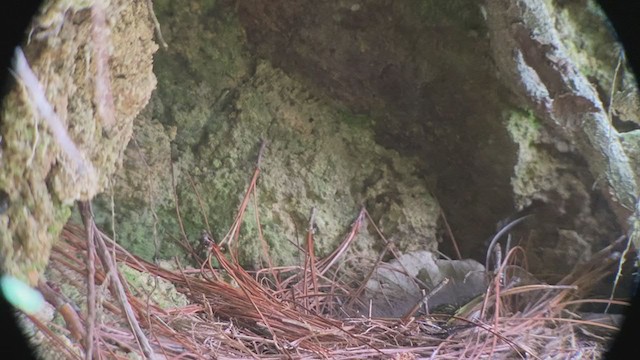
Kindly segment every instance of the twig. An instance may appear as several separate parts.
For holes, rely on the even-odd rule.
[[[352,295],[350,295],[349,299],[345,306],[346,308],[350,308],[367,286],[368,281],[369,281],[386,255],[393,244],[389,242],[386,245],[383,251],[381,252],[366,276],[365,276],[360,285]],[[370,308],[369,312],[371,312],[371,302],[368,308]]]
[[[239,236],[243,217],[249,202],[251,194],[257,182],[260,172],[260,165],[266,145],[266,142],[263,138],[261,145],[256,164],[256,167],[253,174],[248,188],[243,198],[231,228],[220,242],[220,246],[224,246],[227,242],[230,250],[230,255],[235,259],[237,259],[237,240]]]
[[[254,211],[257,227],[259,239],[262,246],[263,252],[272,275],[276,286],[276,289],[281,290],[281,281],[278,273],[274,271],[274,267],[270,253],[269,245],[264,237],[260,220],[259,211],[259,206],[257,190],[254,186],[253,193],[254,203]]]
[[[182,265],[181,265],[179,260],[178,257],[175,257],[173,258],[179,271],[183,278],[189,290],[191,295],[195,294],[195,293],[189,281],[189,280],[184,273],[184,271]]]
[[[390,252],[393,254],[394,258],[398,260],[398,264],[399,264],[402,270],[411,280],[417,290],[421,289],[420,285],[417,282],[415,277],[411,277],[407,274],[411,274],[410,273],[407,268],[402,261],[399,261],[401,254],[397,250],[394,244],[387,239],[377,225],[376,225],[371,216],[365,208],[362,209],[369,220],[370,224],[372,225],[380,237],[385,243],[389,248]]]
[[[450,279],[446,277],[441,281],[434,287],[408,311],[402,316],[401,321],[404,323],[408,322],[409,320],[422,304],[428,305],[428,300],[436,294],[450,282]]]
[[[615,94],[616,83],[621,66],[624,60],[624,51],[620,50],[619,56],[618,57],[618,61],[614,71],[612,80],[610,93],[609,96],[609,100],[607,108],[607,114],[611,123],[613,122],[612,116],[613,108],[613,101]],[[612,131],[613,125],[610,129],[609,136],[610,136]]]
[[[30,314],[25,314],[26,317],[41,331],[60,348],[62,348],[67,352],[68,358],[73,359],[81,359],[81,357],[77,354],[58,336],[35,316],[29,315]]]
[[[516,219],[507,224],[499,230],[497,234],[493,237],[487,249],[485,264],[485,270],[488,271],[489,267],[489,262],[492,252],[493,248],[503,235],[507,233],[517,225],[527,219],[533,216],[533,214],[529,214]]]
[[[152,0],[147,0],[147,4],[150,16],[154,24],[154,26],[157,38],[161,45],[165,50],[168,49],[168,45],[165,41],[162,34],[160,25],[158,20],[153,9],[153,7]]]
[[[316,210],[314,206],[311,210],[309,220],[309,225],[307,231],[307,259],[306,264],[310,272],[312,282],[313,286],[314,300],[315,305],[314,306],[315,311],[317,312],[319,308],[318,295],[319,290],[317,281],[316,268],[316,263],[314,247],[314,233]],[[307,286],[304,287],[305,293],[305,301],[308,301],[307,294]],[[306,273],[307,269],[305,269],[305,278],[304,282],[306,283]]]
[[[118,273],[108,251],[108,249],[104,241],[100,235],[97,239],[98,244],[97,253],[112,279],[112,283],[114,295],[119,301],[126,316],[130,326],[135,335],[138,342],[142,348],[142,350],[148,359],[153,360],[155,359],[155,355],[146,336],[142,331],[131,306],[127,298],[124,287],[119,278]]]
[[[153,278],[154,280],[154,284],[152,289],[148,293],[145,288],[144,291],[147,295],[145,305],[145,309],[147,325],[152,335],[152,336],[156,337],[155,333],[153,333],[151,325],[152,321],[151,320],[151,315],[150,306],[151,298],[154,293],[157,289],[159,283],[158,276],[154,274]]]
[[[567,296],[575,295],[575,286],[529,285],[500,291],[502,311],[498,310],[502,317],[486,319],[487,323],[461,317],[459,313],[451,318],[472,325],[478,329],[451,327],[448,339],[434,338],[415,328],[427,325],[419,321],[408,322],[397,328],[397,320],[377,319],[343,319],[337,322],[322,315],[308,315],[301,310],[277,299],[272,289],[259,283],[243,269],[232,263],[214,246],[213,251],[221,264],[241,288],[234,287],[225,282],[204,280],[198,274],[184,276],[187,271],[169,271],[142,260],[136,265],[136,258],[121,248],[117,249],[118,258],[137,268],[166,279],[180,287],[189,288],[191,298],[198,301],[202,306],[191,305],[170,311],[170,320],[152,316],[157,345],[171,357],[184,358],[190,356],[197,358],[214,350],[220,358],[256,357],[272,359],[290,356],[297,358],[356,358],[382,356],[411,351],[422,359],[437,351],[438,358],[447,359],[488,357],[493,350],[495,358],[501,358],[513,349],[519,351],[521,356],[540,357],[533,352],[531,339],[543,339],[546,322],[597,325],[588,322],[564,321],[558,315]],[[213,345],[210,341],[212,336],[202,332],[211,327],[196,325],[211,321],[213,315],[237,319],[237,323],[229,324],[221,336],[230,343]],[[541,292],[555,294],[532,311],[513,313],[515,308],[507,297],[529,296]],[[120,332],[110,335],[103,335],[103,339],[113,340],[110,345],[104,341],[99,345],[113,348],[117,346],[127,347],[131,345],[130,335]],[[506,268],[514,252],[522,251],[515,247],[507,255],[500,266]],[[197,320],[188,316],[202,311],[209,316],[206,320]],[[131,297],[134,307],[144,309],[141,300]],[[587,268],[584,276],[589,277],[590,272],[600,272],[599,268]],[[496,301],[497,295],[493,294],[483,296],[492,303]],[[477,333],[479,342],[475,345],[464,340],[474,338]],[[542,297],[536,295],[534,303],[537,307]],[[286,288],[301,291],[295,284]],[[85,246],[76,239],[73,246]],[[283,354],[292,347],[296,350],[290,354]],[[179,329],[186,326],[189,336]],[[319,276],[318,281],[332,281]],[[178,326],[168,328],[169,321]],[[527,338],[522,337],[525,331],[530,332]],[[276,333],[275,341],[270,335]],[[492,346],[494,337],[498,342]],[[159,311],[151,307],[148,311]],[[250,325],[258,323],[258,328]],[[514,315],[505,316],[507,312]]]
[[[67,328],[72,336],[76,341],[81,342],[85,335],[80,317],[71,304],[70,304],[48,285],[44,280],[40,279],[38,285],[38,289],[43,295],[47,302],[54,306],[64,320]]]
[[[460,317],[454,315],[452,318],[475,326],[483,330],[505,342],[512,349],[518,354],[521,358],[526,359],[525,354],[521,353],[524,351],[529,355],[536,359],[541,359],[534,354],[531,350],[522,345],[517,343],[514,341],[509,339],[495,330],[491,328],[491,326],[480,322]]]
[[[445,227],[450,238],[458,259],[459,260],[463,259],[457,243],[453,234],[453,232],[447,220],[444,210],[441,209],[440,213],[444,223]]]
[[[175,174],[174,171],[174,166],[172,161],[170,161],[170,169],[172,184],[172,191],[174,199],[176,214],[182,238],[182,246],[194,256],[197,261],[201,262],[202,260],[198,254],[196,254],[188,240],[185,229],[180,210],[178,194],[177,194]]]
[[[341,242],[340,246],[336,249],[329,255],[319,261],[317,266],[319,271],[318,271],[320,275],[324,275],[339,259],[350,245],[351,243],[359,232],[359,230],[363,223],[366,213],[366,209],[362,207],[357,217],[353,223],[352,223],[350,232],[346,235],[345,239]]]
[[[604,313],[608,313],[611,304],[615,294],[619,281],[622,276],[623,266],[630,251],[632,242],[630,237],[626,242],[625,248],[621,254],[619,259],[615,278],[612,287],[611,292],[609,298],[609,302],[605,308]],[[636,271],[638,271],[637,268],[637,263],[636,266]],[[623,235],[622,238],[627,237]],[[636,288],[635,291],[639,291]],[[632,232],[634,231],[632,228]]]
[[[501,303],[500,290],[501,292],[501,281],[502,277],[499,275],[495,277],[494,282],[495,299],[494,308],[494,324],[493,329],[495,333],[492,339],[492,344],[490,352],[489,358],[493,358],[493,355],[495,351],[498,339],[497,334],[499,330]],[[498,263],[496,270],[501,274],[503,273],[505,264]],[[500,250],[497,255],[501,256]]]
[[[112,247],[112,258],[115,258],[116,255],[115,244],[117,241],[117,236],[115,216],[115,207],[113,179],[112,177],[109,177],[108,182],[110,193],[110,202],[111,218],[112,238],[114,243]]]
[[[90,360],[97,356],[93,350],[95,339],[94,331],[95,325],[96,308],[95,281],[95,235],[92,221],[93,217],[90,202],[79,202],[78,205],[85,227],[87,248],[87,256],[85,261],[87,272],[86,276],[87,292],[87,320],[85,326],[85,359]]]
[[[245,296],[250,302],[252,306],[256,311],[262,321],[269,331],[276,346],[283,350],[285,349],[281,346],[275,331],[273,329],[269,321],[266,320],[265,316],[258,306],[255,300],[251,295],[247,286],[247,285],[242,282],[238,281],[241,290]],[[232,275],[236,273],[224,259],[224,257],[219,248],[216,244],[212,244],[212,249],[218,259],[227,272]],[[248,279],[252,280],[251,278]]]
[[[498,270],[501,266],[502,262],[502,251],[501,247],[499,243],[497,243],[493,250],[495,261],[494,270],[495,268],[494,274],[498,276],[500,278],[500,282],[502,285],[504,278],[503,273],[497,274]]]
[[[132,308],[129,302],[123,285],[119,278],[116,266],[110,254],[109,249],[106,244],[95,224],[92,217],[85,219],[92,229],[91,231],[100,235],[94,237],[97,242],[97,246],[96,251],[107,273],[111,278],[111,283],[113,295],[118,299],[133,331],[146,357],[151,360],[155,360],[155,354],[146,336],[140,327]]]
[[[207,230],[209,235],[213,236],[213,234],[210,226],[208,221],[208,217],[206,213],[205,212],[204,203],[193,179],[189,173],[185,173],[196,196],[200,210],[202,216]]]

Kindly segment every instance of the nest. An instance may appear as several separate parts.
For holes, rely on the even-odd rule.
[[[338,248],[326,258],[316,258],[313,251],[313,226],[307,231],[304,266],[276,267],[271,265],[255,273],[244,270],[237,261],[237,248],[242,220],[258,178],[258,165],[231,230],[219,244],[205,234],[206,258],[200,258],[186,240],[181,244],[202,265],[198,268],[185,268],[177,260],[172,269],[148,262],[127,252],[98,229],[92,219],[89,206],[81,207],[86,226],[67,225],[53,251],[49,267],[66,276],[51,277],[48,283],[40,282],[40,290],[64,318],[62,325],[33,316],[28,317],[45,336],[46,346],[59,356],[77,359],[91,352],[96,359],[154,358],[159,359],[231,359],[242,358],[265,359],[345,359],[378,358],[409,359],[512,358],[533,359],[598,358],[617,327],[606,314],[588,319],[579,309],[586,303],[625,303],[614,300],[584,299],[591,287],[616,268],[618,248],[624,247],[625,238],[620,238],[554,285],[521,280],[526,273],[524,250],[518,246],[509,251],[493,272],[487,272],[486,292],[450,312],[420,314],[421,302],[398,318],[377,318],[358,310],[368,308],[363,296],[367,282],[382,263],[379,258],[372,269],[355,281],[347,266],[341,266],[367,217],[366,209],[361,210]],[[189,301],[181,305],[160,307],[151,297],[158,281],[168,282]],[[151,292],[137,289],[120,273],[117,262],[157,280]],[[63,283],[70,284],[88,299],[83,310],[62,294]]]

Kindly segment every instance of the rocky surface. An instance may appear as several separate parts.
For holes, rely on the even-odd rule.
[[[101,172],[92,188],[65,182],[64,158],[47,149],[56,147],[43,130],[32,160],[35,129],[32,120],[14,124],[2,121],[4,175],[0,179],[6,211],[1,215],[4,247],[17,249],[10,257],[19,258],[26,239],[50,239],[68,216],[71,200],[89,197],[104,188],[133,130],[133,139],[124,152],[123,166],[112,179],[113,186],[95,201],[98,221],[132,251],[146,258],[167,258],[183,252],[178,243],[182,237],[175,210],[174,184],[188,241],[196,247],[200,233],[208,227],[218,242],[227,233],[255,166],[262,139],[267,142],[258,185],[257,208],[250,204],[241,238],[241,261],[252,268],[264,265],[255,210],[276,264],[298,263],[311,207],[316,209],[316,252],[320,257],[334,248],[363,204],[400,251],[437,250],[455,256],[442,215],[446,216],[463,256],[483,261],[487,238],[497,231],[496,224],[520,211],[534,211],[536,218],[518,227],[515,239],[526,247],[532,270],[560,275],[623,232],[629,212],[614,203],[593,159],[589,144],[549,119],[527,100],[511,66],[511,50],[502,39],[492,12],[502,3],[493,0],[488,7],[470,1],[335,1],[192,1],[185,3],[157,0],[154,7],[169,47],[156,55],[153,66],[159,85],[147,108],[132,122],[154,84],[150,73],[153,31],[144,4],[110,5],[113,49],[112,69],[114,94],[118,93],[119,130],[105,137],[92,117],[91,89],[84,81],[90,73],[82,69],[88,49],[69,59],[87,40],[84,6],[60,2],[53,9],[67,10],[58,35],[36,40],[27,54],[38,74],[47,70],[53,104],[66,111],[71,134]],[[552,38],[586,88],[592,89],[613,124],[611,133],[631,160],[636,159],[639,105],[636,87],[603,16],[592,1],[550,1],[543,2],[519,1],[549,15],[544,35]],[[354,244],[355,256],[371,264],[384,244],[370,223]],[[8,106],[4,116],[30,118],[24,105]],[[5,101],[17,105],[21,97],[18,89]],[[31,172],[22,170],[29,159],[36,165]],[[54,46],[64,35],[76,39]],[[42,263],[47,257],[42,253],[34,263]],[[54,29],[57,17],[46,21]]]
[[[322,3],[308,1],[232,2],[195,2],[185,7],[159,0],[155,6],[170,49],[157,54],[158,90],[150,108],[137,124],[137,143],[127,149],[127,162],[116,192],[116,224],[120,238],[148,257],[164,257],[180,252],[175,241],[181,238],[175,218],[170,171],[173,162],[178,197],[189,239],[194,245],[205,226],[203,211],[217,240],[225,236],[252,173],[261,139],[269,141],[259,184],[259,212],[266,238],[278,263],[295,263],[312,206],[318,210],[316,245],[320,255],[327,253],[345,232],[362,203],[403,251],[436,249],[455,255],[439,212],[444,212],[464,255],[483,261],[487,238],[496,231],[496,224],[522,210],[535,209],[537,220],[525,222],[517,235],[532,256],[532,269],[545,270],[546,263],[563,264],[551,272],[562,275],[591,252],[619,235],[623,221],[599,190],[592,189],[599,177],[591,172],[586,157],[565,132],[540,118],[512,90],[506,70],[496,65],[495,41],[487,23],[487,8],[466,2],[344,2]],[[614,126],[633,130],[638,109],[633,79],[623,63],[615,73],[620,53],[601,12],[590,2],[548,2],[552,32],[607,105],[611,97]],[[249,213],[244,230],[243,262],[256,267],[262,262],[254,213]],[[360,255],[371,260],[382,245],[370,226],[359,245]],[[134,169],[145,168],[153,175],[136,177]],[[611,93],[614,75],[617,85]]]
[[[86,159],[92,163],[97,172],[88,177],[77,173],[73,165],[60,148],[20,84],[16,84],[4,101],[0,125],[2,144],[0,155],[0,192],[3,210],[0,216],[0,243],[4,270],[34,282],[47,263],[51,245],[70,215],[74,200],[87,200],[106,188],[108,179],[122,161],[123,151],[132,134],[134,118],[146,104],[156,83],[152,68],[152,54],[158,49],[153,40],[153,27],[149,19],[148,9],[144,3],[113,0],[106,11],[109,30],[111,88],[114,95],[115,124],[101,122],[94,110],[95,61],[92,44],[91,1],[49,1],[33,23],[24,51],[32,69],[45,89],[46,96],[66,126],[71,137]]]

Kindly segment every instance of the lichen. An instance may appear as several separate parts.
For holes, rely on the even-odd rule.
[[[120,263],[118,267],[120,273],[138,297],[144,299],[148,298],[152,303],[157,305],[164,309],[174,308],[178,307],[185,306],[189,303],[186,296],[176,290],[174,285],[168,281],[154,276],[148,273],[139,271]]]
[[[519,145],[518,160],[515,166],[512,181],[513,190],[521,206],[529,205],[534,198],[543,199],[544,193],[551,190],[562,191],[560,175],[559,171],[563,166],[554,155],[548,152],[545,148],[540,146],[543,142],[545,131],[540,121],[531,112],[518,112],[514,111],[509,114],[507,122],[507,128],[513,139]],[[571,191],[563,192],[563,196],[570,197]]]
[[[69,135],[98,171],[90,177],[77,173],[50,133],[46,124],[31,104],[23,87],[18,82],[4,100],[0,133],[2,137],[2,152],[0,158],[0,189],[7,193],[9,207],[0,216],[0,248],[4,256],[2,265],[5,271],[34,283],[47,262],[51,245],[69,216],[74,200],[87,200],[106,187],[107,180],[121,161],[122,152],[131,135],[133,119],[146,103],[155,84],[155,78],[151,71],[151,56],[158,47],[152,42],[153,28],[149,20],[146,4],[141,2],[111,1],[106,11],[109,22],[112,48],[110,60],[111,87],[115,100],[114,104],[116,123],[110,131],[103,131],[101,123],[94,115],[94,78],[91,16],[87,17],[92,1],[48,1],[40,15],[34,21],[24,50],[31,67],[44,88],[47,97],[68,129]]]
[[[615,39],[615,32],[603,11],[596,1],[590,0],[582,2],[563,2],[549,0],[555,10],[553,14],[555,21],[555,28],[568,53],[583,74],[597,87],[604,102],[610,103],[614,114],[620,116],[622,121],[630,121],[640,124],[640,104],[637,100],[638,91],[634,75],[625,60],[622,47]]]
[[[258,61],[249,52],[243,29],[233,11],[220,2],[179,6],[169,2],[156,2],[156,8],[170,49],[156,57],[156,70],[159,80],[158,90],[146,114],[136,123],[135,138],[127,149],[124,168],[114,179],[116,233],[119,241],[135,253],[148,259],[157,256],[168,258],[184,251],[177,243],[182,237],[176,216],[171,175],[173,169],[182,220],[189,240],[195,248],[207,221],[215,239],[219,242],[229,229],[254,169],[261,138],[268,142],[258,183],[259,221],[274,263],[296,263],[301,255],[296,248],[303,241],[311,208],[317,208],[316,253],[321,256],[328,253],[348,230],[362,204],[367,205],[375,220],[383,224],[388,236],[404,248],[435,249],[435,231],[439,208],[416,171],[416,158],[406,158],[375,143],[374,118],[309,92],[306,84],[276,69],[268,62]],[[258,235],[258,225],[253,202],[247,210],[241,233],[241,260],[246,266],[262,266],[266,261]],[[96,207],[100,223],[110,230],[110,200],[107,194],[100,197]],[[366,229],[358,246],[363,251],[370,251],[375,242]],[[142,167],[145,176],[137,175]]]
[[[627,132],[620,135],[621,142],[625,151],[628,155],[631,161],[631,165],[635,171],[634,172],[636,175],[636,181],[640,183],[640,130],[636,130]]]
[[[296,248],[304,238],[310,209],[317,208],[316,251],[319,256],[328,254],[347,231],[361,204],[365,204],[387,234],[402,249],[435,248],[435,232],[439,209],[423,182],[415,174],[415,160],[403,158],[396,152],[385,149],[375,143],[370,119],[348,113],[339,107],[310,95],[302,84],[262,61],[251,79],[234,90],[233,110],[226,114],[233,120],[222,124],[203,124],[208,133],[201,134],[198,143],[189,147],[180,145],[194,141],[177,136],[172,146],[174,150],[182,150],[174,160],[181,214],[190,240],[194,243],[205,226],[200,201],[215,238],[220,241],[230,226],[254,168],[261,138],[268,142],[262,163],[257,195],[260,225],[274,263],[289,264],[298,262],[300,254]],[[134,171],[149,164],[150,177],[166,184],[171,182],[167,158],[160,161],[152,155],[163,141],[144,141],[135,142],[142,148],[137,153],[148,155],[143,162],[130,147],[121,178],[134,181],[120,181],[117,191],[117,231],[121,240],[140,255],[149,258],[154,254],[151,243],[153,232],[152,207],[161,220],[156,225],[162,241],[160,254],[164,257],[176,254],[175,239],[180,238],[172,202],[149,201],[149,197],[140,196],[148,191],[150,184],[144,181],[135,181]],[[240,240],[240,260],[246,265],[258,267],[267,264],[259,237],[255,210],[252,203],[246,213]],[[374,246],[373,238],[365,231],[359,246],[365,252]],[[153,199],[172,199],[171,186],[163,188]],[[172,113],[177,116],[177,104],[166,98],[163,107],[174,106]],[[360,118],[358,126],[343,121],[345,117]],[[220,121],[225,111],[210,116],[211,121]],[[152,136],[151,126],[146,125],[147,137]]]
[[[551,132],[531,112],[519,111],[510,111],[507,116],[507,128],[512,138],[518,145],[518,160],[515,166],[512,181],[513,191],[517,205],[521,208],[525,208],[535,202],[552,205],[535,211],[537,219],[527,234],[528,243],[527,254],[532,271],[544,272],[545,264],[554,263],[554,271],[561,273],[570,271],[577,262],[585,260],[594,248],[602,246],[602,241],[616,231],[611,213],[593,206],[602,201],[591,190],[594,181],[583,164],[575,160],[574,153],[575,149],[571,142]],[[552,244],[548,239],[554,239]]]

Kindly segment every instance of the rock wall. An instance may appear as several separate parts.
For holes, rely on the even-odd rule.
[[[154,68],[159,85],[147,108],[132,122],[153,86],[149,55],[156,49],[144,4],[110,5],[113,42],[112,70],[115,94],[128,94],[119,98],[120,124],[116,133],[103,135],[92,116],[91,91],[82,92],[91,73],[82,69],[90,50],[78,45],[52,46],[60,36],[78,37],[87,16],[83,6],[57,1],[64,22],[48,16],[46,29],[61,22],[59,36],[43,32],[28,55],[38,73],[54,68],[46,61],[49,48],[78,56],[60,62],[63,71],[50,74],[52,102],[66,111],[71,134],[102,172],[92,188],[56,184],[65,176],[63,157],[45,149],[57,146],[43,134],[34,158],[45,170],[26,176],[15,165],[7,166],[15,175],[0,177],[9,209],[1,216],[10,238],[49,238],[43,234],[18,235],[29,231],[15,224],[34,222],[59,226],[68,215],[68,206],[74,198],[86,198],[103,188],[133,128],[134,137],[124,152],[124,167],[113,176],[113,186],[95,201],[99,222],[134,252],[148,258],[166,258],[183,252],[178,243],[182,237],[176,217],[174,186],[188,240],[196,247],[200,233],[208,227],[219,242],[228,230],[254,168],[262,139],[267,141],[258,188],[257,207],[250,206],[241,238],[241,260],[257,268],[265,263],[258,241],[256,208],[275,263],[297,263],[311,208],[317,208],[316,251],[321,256],[334,248],[363,204],[400,251],[437,250],[456,256],[441,214],[445,214],[463,256],[484,260],[487,238],[496,231],[496,223],[521,211],[533,211],[537,218],[519,227],[515,239],[527,248],[533,270],[561,274],[624,231],[625,213],[611,198],[598,173],[588,141],[562,127],[561,115],[549,118],[526,97],[519,76],[531,74],[514,68],[511,44],[499,25],[500,0],[483,4],[467,1],[363,1],[349,2],[279,1],[191,1],[187,3],[159,0],[154,4],[168,48],[156,54]],[[622,60],[618,67],[619,49],[593,1],[518,1],[548,15],[543,35],[555,39],[552,45],[567,55],[565,65],[597,97],[627,153],[634,154],[639,108],[634,81]],[[3,149],[3,159],[16,158],[15,164],[27,164],[35,137],[33,121],[24,122],[21,131],[2,121],[3,140],[18,150]],[[371,263],[384,245],[370,222],[354,246],[355,258]],[[30,176],[37,192],[50,197],[45,202],[34,201],[25,182]],[[20,111],[27,118],[27,106],[9,106],[7,111]],[[599,157],[602,163],[616,164],[614,157]],[[7,101],[19,102],[18,89]],[[124,28],[138,23],[140,33]],[[34,210],[50,204],[51,211]],[[75,75],[63,79],[57,73]]]
[[[156,82],[152,69],[152,54],[158,49],[153,40],[153,26],[145,3],[113,0],[106,9],[107,24],[106,35],[111,44],[105,44],[110,54],[109,70],[114,98],[115,123],[108,124],[100,119],[95,111],[94,87],[96,76],[96,63],[93,42],[91,15],[92,1],[69,1],[60,0],[46,2],[40,14],[34,20],[23,48],[32,69],[43,86],[47,98],[65,125],[69,134],[84,156],[95,168],[95,173],[78,174],[71,161],[62,151],[30,99],[21,83],[15,83],[10,93],[4,100],[0,124],[2,143],[0,155],[0,191],[2,206],[0,217],[0,248],[4,270],[34,282],[46,264],[52,243],[69,217],[75,200],[88,200],[105,188],[109,178],[122,161],[123,151],[132,134],[134,118],[147,103]]]
[[[463,256],[484,260],[487,238],[496,231],[496,224],[520,211],[535,211],[537,220],[522,225],[516,237],[532,256],[532,270],[545,272],[548,263],[560,264],[551,273],[561,274],[621,233],[624,221],[601,191],[592,189],[598,178],[589,166],[589,158],[564,131],[543,119],[513,90],[514,83],[495,50],[500,44],[491,27],[491,8],[467,1],[374,2],[250,1],[205,1],[179,5],[169,1],[156,1],[156,10],[170,49],[157,54],[155,70],[159,78],[158,91],[145,115],[136,123],[136,139],[127,150],[127,162],[118,179],[115,194],[117,232],[123,241],[147,257],[166,257],[180,252],[176,241],[181,238],[175,218],[171,173],[173,163],[177,194],[189,240],[195,245],[207,219],[217,241],[226,234],[254,167],[261,138],[269,142],[258,187],[260,220],[277,263],[296,263],[311,207],[318,209],[316,247],[320,255],[332,250],[363,203],[401,250],[436,249],[455,256],[441,213],[445,213]],[[548,7],[553,27],[546,30],[561,41],[576,67],[608,104],[619,51],[602,15],[592,2],[550,2],[537,4]],[[634,129],[638,107],[633,79],[622,61],[612,102],[613,124]],[[255,214],[249,213],[243,235],[243,262],[259,267],[264,261],[258,246]],[[383,246],[370,225],[355,251],[372,262],[375,251]],[[135,175],[143,167],[151,176]],[[104,197],[103,208],[108,209],[109,198]]]
[[[350,108],[322,94],[308,90],[305,83],[251,53],[242,26],[229,4],[219,3],[184,6],[157,2],[157,11],[170,49],[157,55],[158,91],[144,121],[139,121],[134,141],[130,145],[124,171],[119,176],[115,193],[116,231],[122,240],[145,257],[167,257],[180,251],[175,242],[181,238],[174,208],[171,173],[172,162],[181,212],[189,240],[195,246],[208,221],[215,239],[220,241],[228,230],[254,168],[261,138],[267,142],[258,189],[259,216],[275,264],[296,264],[301,253],[297,250],[304,238],[311,209],[317,208],[316,225],[317,254],[329,253],[347,231],[362,205],[366,206],[390,238],[404,249],[435,249],[439,207],[418,169],[421,160],[416,156],[407,156],[378,144],[372,129],[377,120],[366,114],[354,113]],[[259,244],[254,208],[250,206],[241,241],[241,260],[248,266],[259,266],[265,262]],[[375,258],[373,251],[383,245],[366,231],[355,247],[368,259]],[[102,202],[107,226],[109,198],[105,197]],[[138,175],[141,168],[146,174]]]
[[[529,114],[510,114],[508,125],[513,138],[519,145],[518,159],[513,178],[513,193],[519,206],[535,203],[544,204],[527,235],[529,261],[535,269],[557,277],[568,271],[577,263],[628,231],[628,219],[636,205],[638,191],[631,153],[626,153],[621,142],[623,133],[637,128],[637,107],[630,111],[632,101],[620,101],[622,94],[638,94],[633,77],[626,67],[620,48],[617,44],[602,12],[590,1],[577,3],[528,1],[508,2],[498,0],[487,2],[488,23],[492,39],[493,56],[507,86],[512,89],[515,102]],[[555,264],[550,270],[547,264]]]

